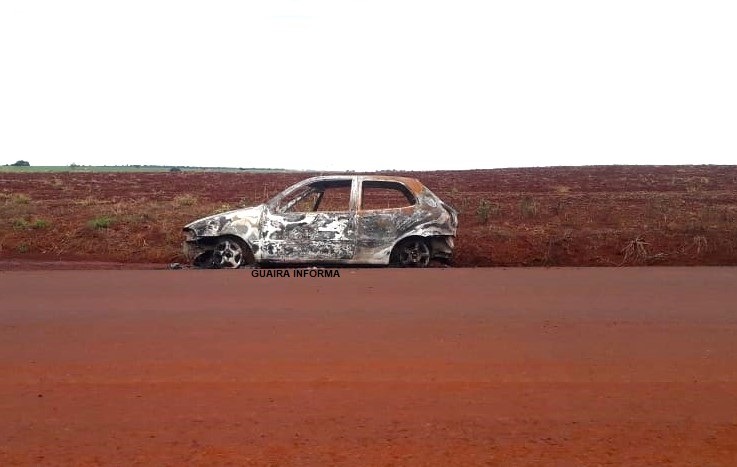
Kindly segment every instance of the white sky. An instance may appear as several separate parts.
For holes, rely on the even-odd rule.
[[[376,169],[447,169],[596,164],[737,164],[737,1],[560,0],[452,1],[360,0],[161,1],[8,0],[0,2],[0,165],[24,159],[35,165],[98,165],[143,164],[369,170]]]

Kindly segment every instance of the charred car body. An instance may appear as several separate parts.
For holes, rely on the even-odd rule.
[[[184,247],[185,255],[197,267],[236,268],[255,263],[309,263],[394,265],[424,267],[433,259],[446,260],[451,258],[457,226],[457,212],[415,179],[400,177],[348,175],[314,177],[291,186],[264,204],[217,214],[192,222],[184,227],[185,238]]]

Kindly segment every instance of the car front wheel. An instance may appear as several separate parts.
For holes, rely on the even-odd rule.
[[[219,269],[236,269],[251,263],[251,252],[244,243],[233,238],[221,238],[215,245],[212,255],[212,267]]]

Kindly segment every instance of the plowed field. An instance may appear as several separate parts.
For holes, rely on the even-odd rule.
[[[572,167],[436,172],[391,173],[416,177],[461,212],[455,266],[559,265],[596,266],[651,264],[676,265],[737,265],[737,166],[613,166],[609,167]],[[262,202],[289,185],[314,173],[220,173],[204,172],[156,173],[0,173],[0,257],[21,259],[144,262],[180,262],[181,226],[190,221],[213,212]]]

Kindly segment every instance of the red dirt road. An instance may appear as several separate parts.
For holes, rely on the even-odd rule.
[[[737,456],[737,268],[613,268],[607,269],[432,269],[426,270],[342,269],[340,278],[254,278],[246,271],[30,271],[0,273],[0,464],[279,464],[443,465],[547,463],[569,465],[618,464],[735,465]]]

